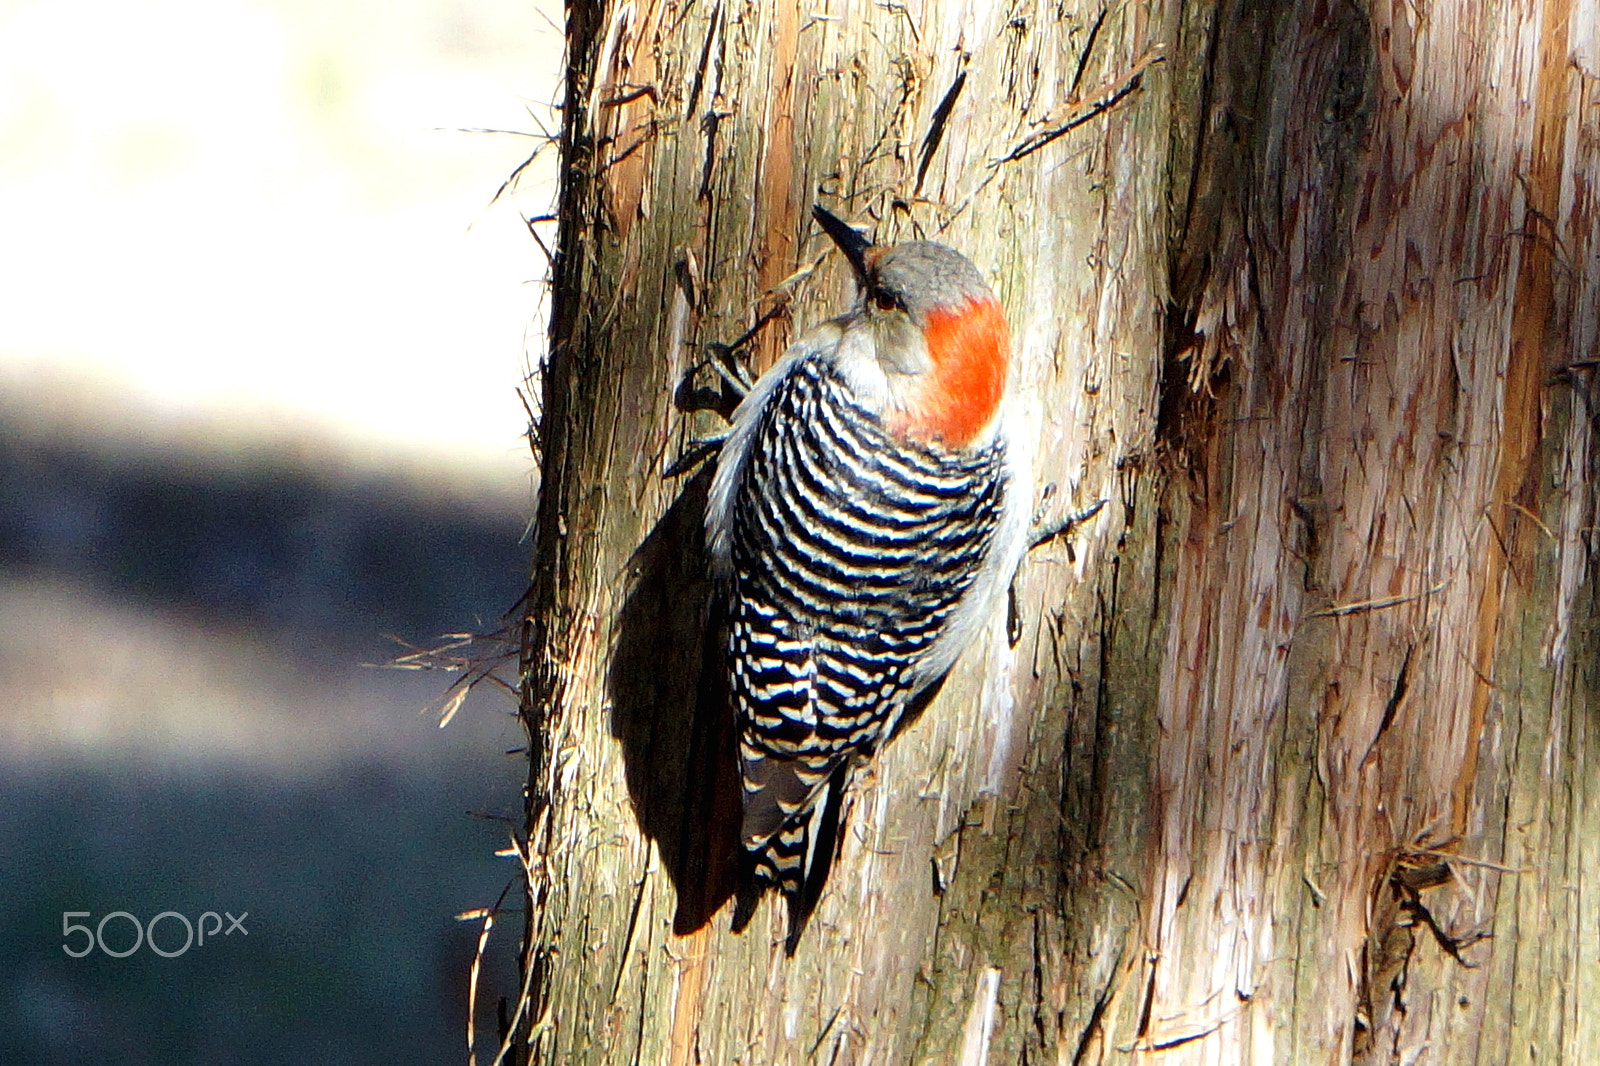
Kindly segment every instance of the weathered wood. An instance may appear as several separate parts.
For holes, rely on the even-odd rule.
[[[1569,867],[1571,842],[1595,838],[1593,750],[1584,743],[1595,708],[1591,553],[1594,457],[1589,375],[1562,369],[1594,352],[1594,11],[1532,0],[1523,3],[1297,4],[1263,15],[1222,10],[1212,75],[1233,79],[1213,129],[1236,131],[1245,182],[1214,214],[1224,248],[1185,247],[1210,257],[1194,313],[1198,322],[1246,324],[1196,346],[1192,364],[1219,402],[1185,401],[1184,418],[1208,418],[1191,451],[1195,470],[1176,518],[1157,762],[1162,828],[1146,933],[1155,964],[1142,1048],[1194,1041],[1178,1059],[1210,1062],[1579,1061],[1600,1009],[1574,940],[1600,913],[1600,899]]]
[[[573,4],[550,356],[543,370],[542,483],[522,675],[530,748],[527,1001],[518,1038],[535,1062],[952,1062],[984,1043],[993,1062],[1579,1061],[1600,1030],[1600,895],[1586,876],[1600,855],[1600,787],[1593,763],[1600,647],[1592,566],[1600,285],[1594,194],[1600,183],[1600,42],[1594,13],[1561,0],[1087,5],[656,3]],[[843,852],[798,955],[782,959],[782,909],[768,902],[743,936],[726,931],[737,791],[699,528],[706,475],[665,478],[662,471],[717,419],[672,403],[706,346],[745,334],[758,370],[800,329],[843,307],[849,279],[806,220],[816,199],[891,240],[929,234],[962,248],[993,279],[1011,320],[1052,512],[1112,501],[1071,539],[1039,550],[1022,570],[1023,641],[972,649],[932,708],[853,787]]]

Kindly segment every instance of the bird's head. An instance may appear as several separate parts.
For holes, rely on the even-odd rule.
[[[991,434],[1006,386],[1010,349],[1009,334],[1001,306],[975,266],[962,254],[942,244],[922,240],[881,247],[818,205],[812,213],[850,262],[859,287],[859,303],[842,321],[847,349],[854,350],[854,342],[867,342],[888,393],[883,415],[891,431],[927,444],[963,449],[984,443]]]

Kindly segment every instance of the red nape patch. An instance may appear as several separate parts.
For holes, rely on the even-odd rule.
[[[992,298],[984,298],[953,308],[939,308],[929,313],[924,333],[933,366],[913,408],[900,413],[896,428],[913,439],[958,448],[968,446],[993,417],[1005,392],[1010,349],[1009,331],[999,304]]]

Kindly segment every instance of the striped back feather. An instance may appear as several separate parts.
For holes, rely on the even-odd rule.
[[[897,438],[870,412],[856,404],[824,351],[794,362],[761,411],[732,507],[729,656],[745,783],[744,842],[757,884],[776,884],[789,900],[791,953],[830,863],[851,757],[869,755],[894,732],[909,703],[939,677],[926,676],[936,639],[975,577],[994,540],[1006,483],[1002,438],[978,450],[947,450]],[[817,804],[828,784],[833,826],[819,839],[819,827],[830,820]],[[750,907],[740,907],[735,926],[748,920]]]

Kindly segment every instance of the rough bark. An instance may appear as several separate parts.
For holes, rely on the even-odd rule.
[[[550,356],[542,374],[542,484],[523,652],[524,717],[529,730],[527,985],[514,1043],[534,1062],[1178,1062],[1577,1061],[1600,1031],[1600,799],[1591,738],[1600,706],[1592,551],[1600,252],[1593,230],[1600,163],[1600,32],[1594,11],[1559,0],[1081,5],[644,3],[573,4]],[[706,476],[662,473],[716,419],[680,409],[707,348],[756,329],[748,353],[759,371],[797,331],[844,306],[849,278],[807,223],[815,199],[893,239],[928,234],[963,249],[994,279],[1011,321],[1051,513],[1111,501],[1078,535],[1035,552],[1021,574],[1022,642],[971,649],[932,708],[857,781],[834,877],[795,959],[782,958],[782,909],[769,901],[743,936],[727,932],[737,791],[699,528]]]
[[[1219,210],[1215,245],[1186,234],[1184,248],[1211,254],[1193,306],[1207,337],[1190,359],[1198,380],[1227,379],[1189,448],[1192,476],[1170,484],[1174,561],[1160,703],[1156,787],[1162,823],[1145,933],[1154,955],[1145,1046],[1199,1037],[1196,1061],[1577,1061],[1600,1012],[1591,944],[1600,901],[1575,862],[1595,838],[1594,681],[1592,368],[1596,287],[1594,15],[1561,2],[1352,5],[1327,1],[1238,15],[1253,32],[1219,35],[1214,73],[1258,67],[1225,88],[1225,118],[1249,158],[1241,194]],[[1192,419],[1203,406],[1184,396],[1174,419]]]

